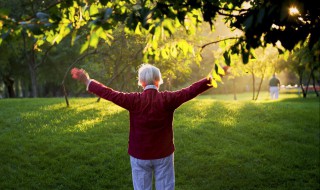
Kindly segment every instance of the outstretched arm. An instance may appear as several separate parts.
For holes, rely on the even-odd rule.
[[[111,101],[116,104],[126,109],[130,109],[130,106],[132,106],[132,100],[134,100],[134,98],[129,98],[134,95],[129,93],[124,93],[116,91],[98,82],[93,79],[90,79],[89,75],[85,70],[76,68],[71,69],[72,78],[73,78],[86,85],[87,87],[87,91],[96,95],[104,99]]]

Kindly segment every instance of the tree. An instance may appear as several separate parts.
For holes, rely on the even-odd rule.
[[[23,64],[22,60],[23,60],[21,51],[20,46],[21,48],[21,41],[20,41],[15,38],[10,37],[11,39],[7,41],[3,42],[2,46],[0,46],[0,76],[1,80],[5,85],[8,96],[8,97],[12,98],[20,95],[19,88],[14,87],[18,85],[24,81],[26,81],[27,77],[26,73],[24,71],[28,68]]]
[[[257,100],[258,99],[261,88],[263,81],[266,77],[270,77],[272,75],[276,73],[280,73],[277,64],[282,59],[278,52],[277,52],[276,48],[269,46],[265,47],[267,48],[259,48],[254,51],[255,55],[255,59],[252,61],[252,65],[249,70],[251,72],[254,82],[255,80],[255,77],[261,78],[258,86],[256,97],[254,90],[253,92],[253,100]],[[254,83],[253,81],[253,88],[255,91],[255,82]]]
[[[39,8],[14,19],[4,8],[0,12],[0,30],[2,35],[1,41],[6,40],[6,36],[12,35],[12,31],[18,31],[24,28],[30,33],[37,35],[45,34],[46,40],[52,44],[59,43],[62,39],[68,35],[72,36],[72,44],[77,37],[77,32],[83,28],[88,28],[86,37],[87,41],[83,44],[82,53],[89,47],[96,48],[100,38],[110,44],[110,41],[113,29],[119,22],[124,23],[126,27],[126,31],[133,31],[151,36],[146,47],[144,53],[153,56],[158,55],[157,51],[162,51],[153,45],[180,31],[176,29],[183,27],[187,32],[192,34],[199,23],[208,22],[212,27],[217,15],[221,15],[225,16],[225,20],[231,29],[238,29],[244,33],[237,38],[235,43],[225,53],[225,62],[230,65],[230,54],[240,54],[244,63],[248,63],[252,48],[265,47],[270,43],[274,45],[279,41],[284,48],[291,51],[295,46],[301,42],[307,42],[310,49],[319,39],[320,34],[319,25],[319,7],[310,0],[258,1],[259,0],[247,1],[238,1],[232,0],[226,1],[210,0],[196,1],[142,0],[138,1],[128,0],[118,0],[110,1],[102,0],[98,1],[92,0],[66,0],[64,1],[52,1],[45,3],[41,0]],[[175,51],[183,53],[187,50],[178,45],[174,45],[170,47],[171,51]],[[160,54],[163,59],[165,55]]]
[[[247,64],[243,64],[241,57],[237,55],[230,55],[230,60],[231,68],[228,72],[227,78],[232,80],[233,84],[232,83],[233,88],[234,98],[236,100],[236,82],[240,77],[249,76],[251,77],[252,85],[252,100],[257,100],[259,96],[262,86],[264,79],[270,76],[275,73],[280,73],[281,69],[277,64],[285,58],[287,57],[283,56],[289,54],[279,55],[277,49],[270,45],[265,48],[260,47],[254,50],[252,50],[252,54],[250,59],[249,59]],[[222,41],[224,42],[220,42],[220,47],[215,53],[216,60],[216,64],[224,65],[223,55],[225,51],[223,50],[228,49],[232,42]]]
[[[319,43],[317,43],[314,48],[311,49],[311,50],[307,47],[302,45],[302,46],[296,48],[295,50],[295,54],[292,54],[289,58],[288,62],[287,67],[298,75],[299,79],[299,85],[301,89],[304,98],[306,98],[308,93],[310,82],[312,78],[312,84],[315,92],[318,97],[320,95],[319,94],[315,86],[317,81],[318,81],[318,85],[320,85],[319,80],[320,82],[320,71],[319,50]]]
[[[16,20],[25,19],[29,19],[31,15],[37,14],[38,17],[43,21],[49,19],[44,15],[38,14],[37,11],[38,10],[48,6],[46,2],[38,0],[34,1],[28,1],[25,0],[21,1],[0,1],[1,5],[9,11],[7,16],[5,9],[1,9],[0,14],[2,19],[9,21],[9,23],[3,22],[0,21],[0,30],[1,28],[3,33],[0,43],[4,38],[8,41],[19,41],[20,45],[19,48],[14,49],[16,55],[15,60],[24,63],[28,68],[31,84],[32,93],[32,97],[38,97],[38,90],[37,71],[40,65],[43,65],[53,45],[47,45],[45,38],[41,33],[39,23],[32,23],[34,22],[27,23],[19,22],[20,27],[12,28],[12,24],[16,23]],[[3,29],[7,29],[7,31],[3,31]]]
[[[0,48],[0,54],[1,58],[0,63],[0,75],[1,79],[4,83],[9,97],[12,98],[16,96],[14,90],[14,82],[15,82],[13,78],[13,64],[15,63],[13,58],[14,56],[9,50],[8,46],[9,45],[5,44],[1,47]]]

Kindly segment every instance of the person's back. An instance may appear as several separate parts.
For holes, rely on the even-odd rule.
[[[131,93],[124,93],[113,90],[96,81],[93,80],[90,84],[88,91],[93,93],[122,107],[128,110],[130,114],[130,122],[129,145],[128,153],[136,158],[143,159],[155,159],[165,157],[173,153],[174,152],[173,135],[173,118],[174,110],[178,108],[183,103],[195,97],[199,94],[210,88],[210,80],[206,79],[202,79],[186,88],[173,92],[167,91],[161,92],[153,85],[148,85],[144,87],[144,91],[140,93],[135,92]]]
[[[278,86],[280,85],[280,82],[278,78],[274,77],[272,77],[269,82],[269,86],[279,87]]]

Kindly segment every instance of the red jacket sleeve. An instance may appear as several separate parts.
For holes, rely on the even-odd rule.
[[[177,108],[182,104],[194,98],[205,91],[211,88],[212,87],[211,83],[211,79],[204,78],[204,79],[194,83],[188,87],[186,88],[184,88],[178,91],[171,92],[167,92],[166,97],[167,95],[166,99],[169,107],[169,109],[173,110]]]
[[[134,96],[139,93],[125,93],[116,91],[94,80],[92,80],[89,85],[88,87],[88,91],[102,98],[110,101],[128,110],[133,104]]]

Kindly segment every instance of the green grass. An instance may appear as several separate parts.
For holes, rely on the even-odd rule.
[[[218,100],[234,100],[234,94],[222,94],[224,95],[218,94],[214,94],[214,93],[211,95],[204,95],[198,98],[199,99],[207,99],[208,97],[211,98]],[[281,89],[280,92],[279,99],[298,98],[302,98],[302,93],[294,92],[286,92],[285,90]],[[239,100],[243,101],[244,100],[252,100],[252,92],[247,92],[245,93],[240,93],[236,94],[236,99]],[[270,100],[270,95],[268,91],[262,91],[259,93],[258,100],[261,101],[266,101]],[[316,94],[313,92],[308,92],[307,98],[312,98],[316,97]],[[256,93],[255,96],[257,95]]]
[[[255,102],[247,100],[239,101],[232,101],[233,96],[229,99],[223,96],[202,96],[183,105],[176,111],[174,125],[176,151],[175,156],[176,189],[180,190],[261,189],[312,190],[319,189],[319,98],[310,97],[304,99],[291,95],[281,95],[278,101],[260,100]],[[95,102],[96,98],[74,98],[70,100],[71,107],[67,108],[63,98],[50,99],[4,99],[0,101],[0,189],[80,189],[132,189],[131,172],[127,147],[129,127],[128,114],[125,110],[107,101]]]

